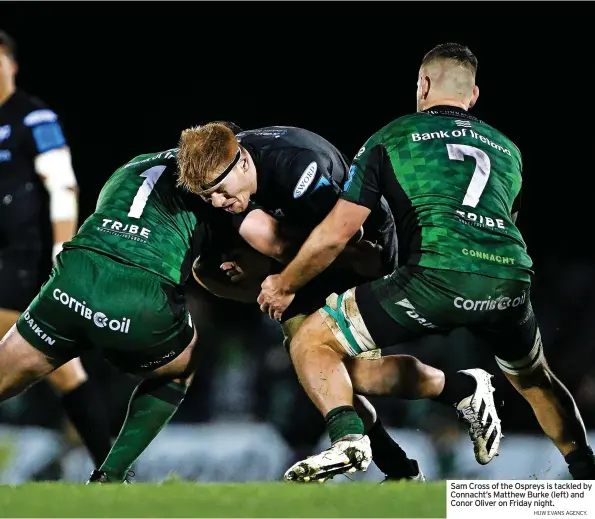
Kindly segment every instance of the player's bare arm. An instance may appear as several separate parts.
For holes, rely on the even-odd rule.
[[[303,233],[299,233],[298,229],[293,229],[289,226],[281,223],[276,219],[260,209],[255,209],[248,214],[244,219],[239,229],[240,236],[253,248],[262,254],[271,258],[283,264],[289,263],[294,256],[304,239]]]
[[[264,255],[284,265],[289,265],[309,236],[296,227],[284,222],[279,221],[261,209],[255,209],[245,217],[239,229],[240,236],[254,249]],[[330,266],[339,269],[345,269],[356,272],[362,275],[368,275],[371,271],[375,272],[380,269],[381,257],[381,247],[366,241],[361,240],[362,232],[361,226],[348,240],[346,246]]]
[[[359,230],[370,213],[368,208],[343,200],[338,200],[335,206],[328,215],[312,232],[296,256],[280,274],[267,277],[262,286],[261,292],[257,300],[264,312],[268,309],[270,315],[277,319],[289,305],[296,291],[322,272],[338,257],[354,234]]]

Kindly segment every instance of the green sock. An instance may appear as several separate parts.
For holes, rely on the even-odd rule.
[[[364,435],[364,425],[360,417],[352,406],[340,406],[330,411],[325,418],[330,439],[332,444],[341,438],[347,435]]]
[[[165,384],[161,381],[144,380],[137,387],[131,397],[126,418],[120,432],[100,470],[105,471],[110,481],[124,481],[131,466],[174,415],[184,398],[187,388],[185,384],[174,382]]]

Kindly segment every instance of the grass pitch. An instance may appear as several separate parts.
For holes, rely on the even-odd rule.
[[[315,484],[264,483],[210,484],[175,482],[167,482],[162,484],[100,485],[91,486],[57,483],[32,483],[15,486],[0,486],[0,517],[97,518],[130,518],[251,517],[316,517],[320,518],[343,517],[429,517],[440,518],[446,516],[445,483],[393,483],[382,485],[369,483]]]

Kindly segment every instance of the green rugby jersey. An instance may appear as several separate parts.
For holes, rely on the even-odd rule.
[[[395,219],[399,244],[399,264],[480,274],[497,278],[528,281],[532,274],[532,261],[527,252],[525,243],[511,216],[520,206],[522,159],[519,149],[502,133],[462,110],[454,107],[436,107],[396,119],[369,138],[355,158],[341,198],[371,208],[385,195]]]
[[[196,251],[205,235],[204,218],[209,207],[196,196],[191,195],[176,187],[177,171],[177,148],[159,153],[141,155],[119,168],[107,181],[100,193],[95,211],[83,224],[72,240],[65,244],[65,248],[82,248],[89,249],[154,273],[175,284],[182,283],[190,272],[193,249]]]

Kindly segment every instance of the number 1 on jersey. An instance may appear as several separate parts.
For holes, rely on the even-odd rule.
[[[140,176],[145,178],[145,179],[139,188],[130,208],[128,215],[128,217],[139,219],[141,217],[147,202],[149,196],[154,188],[156,183],[166,168],[168,166],[162,165],[158,166],[155,166],[143,172]]]
[[[449,159],[454,160],[464,161],[465,156],[469,156],[475,159],[476,165],[462,204],[466,206],[476,207],[489,179],[491,164],[489,156],[483,151],[470,145],[452,144],[446,144],[447,147]]]

